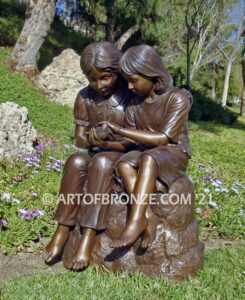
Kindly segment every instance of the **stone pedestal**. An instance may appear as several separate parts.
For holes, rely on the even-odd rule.
[[[182,280],[194,275],[197,270],[203,267],[204,244],[198,240],[198,225],[195,219],[194,208],[195,197],[191,181],[187,177],[183,177],[173,183],[167,195],[158,192],[156,202],[150,206],[155,215],[154,217],[158,224],[155,240],[149,248],[143,250],[140,246],[141,237],[131,246],[119,249],[114,249],[109,246],[111,240],[117,238],[125,227],[126,221],[130,208],[125,204],[115,204],[111,205],[108,223],[108,229],[104,232],[97,235],[91,263],[102,265],[108,270],[116,272],[125,271],[129,272],[140,271],[152,278],[162,276],[171,279],[178,280]],[[79,234],[79,229],[75,229],[71,234],[64,251],[63,260],[65,266],[74,255],[75,249],[81,238]]]

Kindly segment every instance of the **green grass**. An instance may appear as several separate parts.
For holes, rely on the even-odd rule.
[[[180,283],[167,281],[163,279],[150,279],[140,274],[135,273],[131,275],[124,273],[116,275],[104,273],[97,267],[91,267],[81,273],[68,272],[62,275],[47,275],[47,274],[30,277],[19,278],[5,282],[0,288],[0,296],[2,300],[33,299],[120,299],[159,299],[194,300],[213,299],[217,300],[244,299],[244,289],[245,263],[243,257],[245,248],[241,246],[234,247],[236,248],[228,247],[223,249],[208,251],[205,256],[205,265],[204,270],[198,272],[197,276],[185,282]]]
[[[34,167],[26,167],[22,161],[12,162],[3,161],[0,165],[0,198],[3,193],[9,193],[12,199],[16,198],[20,200],[19,204],[8,201],[0,201],[0,215],[8,221],[8,228],[0,232],[0,252],[11,254],[26,248],[35,248],[36,242],[43,236],[50,236],[55,228],[55,223],[52,216],[55,208],[61,177],[61,172],[47,171],[46,167],[50,160],[50,156],[58,160],[66,160],[74,150],[68,149],[65,144],[72,144],[74,127],[72,113],[70,109],[50,102],[28,82],[19,75],[8,71],[3,64],[11,50],[0,48],[0,102],[13,101],[28,108],[30,120],[39,133],[39,142],[47,145],[41,157],[40,168],[38,174],[33,174]],[[200,221],[200,234],[202,239],[215,237],[230,238],[244,238],[245,224],[245,190],[234,185],[235,181],[244,185],[245,174],[244,167],[245,147],[245,124],[244,119],[240,118],[239,122],[231,127],[223,126],[219,124],[200,122],[190,124],[190,136],[193,155],[189,165],[189,175],[193,181],[197,195],[196,200],[196,205],[199,209],[197,217]],[[36,209],[44,211],[45,215],[41,218],[37,218],[27,221],[20,218],[19,209]],[[210,180],[221,180],[223,188],[227,188],[227,193],[216,191]],[[53,199],[50,204],[43,203],[43,197],[48,192]],[[208,188],[210,193],[205,194],[204,190]],[[33,193],[38,193],[38,197],[33,197]],[[213,203],[217,204],[218,208],[212,207]],[[207,170],[209,170],[209,181],[207,177]],[[50,140],[55,144],[50,146]],[[239,194],[233,190],[234,186]]]
[[[11,102],[15,102],[21,106],[25,106],[28,108],[30,120],[39,133],[47,137],[52,138],[51,140],[66,143],[71,143],[73,138],[73,119],[71,110],[67,107],[57,105],[48,101],[45,96],[41,94],[38,90],[29,83],[20,75],[7,71],[3,63],[6,58],[7,58],[9,51],[8,49],[0,49],[0,78],[1,82],[0,91],[0,103],[9,101]]]

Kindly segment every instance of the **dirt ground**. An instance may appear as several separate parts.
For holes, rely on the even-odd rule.
[[[5,281],[13,278],[19,276],[32,276],[43,273],[50,274],[58,274],[56,273],[62,274],[70,272],[64,268],[62,262],[59,262],[51,266],[45,265],[40,255],[33,253],[27,253],[21,252],[12,257],[7,257],[0,253],[0,281]],[[241,245],[241,244],[245,245],[245,240],[232,240],[216,239],[211,240],[205,243],[205,250],[212,250],[216,249],[230,246]]]

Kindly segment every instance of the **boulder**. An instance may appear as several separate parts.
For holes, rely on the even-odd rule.
[[[28,111],[26,107],[21,107],[17,104],[12,102],[6,102],[1,104],[0,105],[0,159],[9,158],[26,155],[35,152],[34,144],[37,140],[37,133],[28,119]]]
[[[143,273],[150,277],[154,278],[163,276],[169,279],[178,280],[188,279],[189,276],[194,276],[197,270],[203,268],[204,244],[198,239],[198,225],[194,215],[195,198],[193,186],[191,181],[186,175],[174,182],[170,188],[169,193],[164,195],[161,200],[151,205],[155,220],[152,220],[157,223],[156,233],[156,237],[151,246],[146,249],[140,248],[141,236],[137,239],[134,245],[119,249],[114,249],[110,247],[111,241],[119,236],[125,226],[130,207],[122,203],[115,203],[111,204],[107,230],[97,235],[95,245],[92,256],[92,263],[102,265],[105,269],[117,272],[123,271],[132,272],[138,271]],[[66,268],[74,256],[77,245],[81,242],[81,234],[79,234],[79,228],[75,228],[71,233],[63,254],[63,263]]]
[[[85,76],[82,72],[80,66],[80,57],[74,50],[70,49],[66,49],[58,56],[54,58],[52,63],[45,68],[36,78],[35,83],[39,89],[41,89],[48,97],[51,101],[63,105],[67,105],[72,108],[77,95],[80,90],[88,85],[88,82]]]

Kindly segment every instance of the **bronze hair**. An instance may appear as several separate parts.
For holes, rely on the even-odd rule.
[[[120,66],[121,72],[128,76],[132,76],[133,74],[137,74],[145,76],[152,79],[155,84],[155,91],[157,94],[161,94],[165,92],[168,88],[172,86],[173,81],[171,76],[167,69],[165,68],[159,55],[153,48],[147,45],[141,45],[139,46],[135,46],[128,49],[123,55],[120,60]]]
[[[104,71],[108,71],[114,74],[120,73],[119,72],[119,61],[122,55],[120,51],[115,47],[115,45],[109,42],[97,42],[90,44],[83,49],[81,56],[80,65],[83,72],[86,75],[91,71],[92,67],[96,67],[96,68]]]

